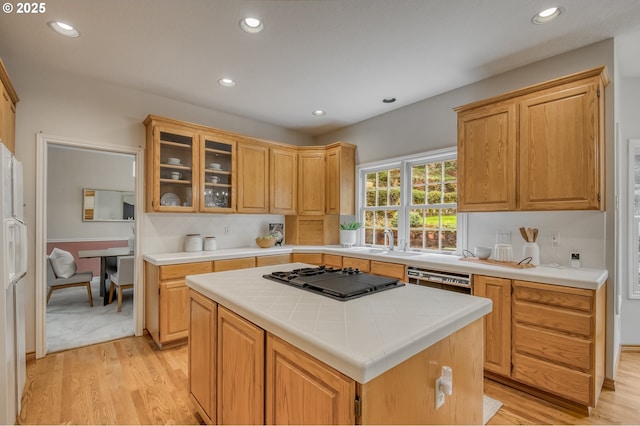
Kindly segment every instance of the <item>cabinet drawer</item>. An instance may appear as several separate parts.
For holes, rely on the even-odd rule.
[[[342,268],[342,256],[337,255],[325,254],[324,255],[323,259],[325,265],[337,268]]]
[[[245,258],[230,259],[215,261],[214,264],[214,272],[218,272],[232,270],[251,268],[255,267],[256,264],[255,257],[249,257]]]
[[[297,262],[306,263],[314,265],[323,265],[323,254],[319,253],[294,253],[292,256],[292,261]]]
[[[387,263],[388,262],[371,261],[370,267],[370,271],[372,274],[379,275],[387,277],[396,278],[400,280],[405,280],[405,265],[401,264]]]
[[[354,258],[348,257],[343,257],[343,268],[346,268],[350,267],[359,269],[362,272],[370,272],[370,261],[365,259]]]
[[[518,324],[515,324],[513,328],[513,343],[514,351],[524,353],[572,368],[576,368],[590,373],[592,362],[591,354],[592,352],[592,345],[591,341],[539,329]]]
[[[513,319],[518,322],[537,326],[588,338],[592,338],[592,315],[582,312],[571,311],[550,306],[523,302],[515,301],[513,307]]]
[[[589,290],[573,288],[519,281],[513,281],[513,292],[514,300],[524,301],[541,304],[555,306],[572,310],[576,310],[586,312],[592,312],[593,292]]]
[[[592,384],[592,379],[591,375],[551,363],[526,356],[522,354],[514,353],[513,364],[513,378],[522,382],[582,404],[591,405],[590,396],[593,393],[591,388]]]
[[[192,275],[213,272],[213,266],[211,261],[206,262],[190,263],[160,266],[160,280],[162,281],[172,279],[183,278],[188,275]]]
[[[291,261],[291,254],[285,254],[281,255],[262,256],[256,257],[256,267],[264,266],[268,266],[281,264],[290,263]]]

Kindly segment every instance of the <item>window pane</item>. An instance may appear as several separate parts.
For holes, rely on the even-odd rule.
[[[430,163],[426,166],[428,166],[428,171],[429,175],[428,177],[429,183],[434,183],[443,181],[442,180],[442,162],[439,162],[435,163]]]
[[[445,181],[453,181],[457,180],[457,160],[450,160],[444,162],[444,169]]]

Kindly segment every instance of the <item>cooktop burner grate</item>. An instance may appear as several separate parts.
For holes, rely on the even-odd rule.
[[[318,267],[302,268],[289,271],[277,271],[263,276],[264,278],[343,301],[386,290],[403,286],[405,284],[396,279],[363,273],[358,268],[337,268],[322,266]]]

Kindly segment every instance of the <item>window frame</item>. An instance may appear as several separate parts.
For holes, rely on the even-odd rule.
[[[413,165],[457,159],[457,147],[451,147],[411,155],[387,159],[358,165],[356,173],[357,178],[356,199],[356,220],[364,223],[366,207],[366,174],[399,167],[401,179],[400,204],[398,208],[398,240],[396,246],[398,250],[417,251],[427,253],[454,254],[459,255],[467,244],[467,214],[457,212],[456,247],[455,252],[438,250],[409,248],[407,242],[410,234],[409,213],[412,208],[411,201],[411,169]],[[365,244],[363,234],[360,242],[361,246],[381,247],[374,244]],[[376,207],[377,210],[396,210],[395,206]]]
[[[628,262],[629,266],[628,295],[628,299],[640,299],[640,250],[639,246],[640,236],[640,216],[635,216],[635,191],[636,187],[635,180],[635,156],[640,154],[640,139],[630,139],[628,149],[628,198],[629,202],[628,207],[628,224],[630,232],[629,241]]]

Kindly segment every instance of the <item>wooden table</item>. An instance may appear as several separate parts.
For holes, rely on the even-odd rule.
[[[99,257],[101,259],[100,266],[100,294],[103,298],[103,304],[108,305],[108,300],[106,288],[106,263],[108,258],[131,255],[134,253],[127,247],[115,247],[117,248],[112,248],[92,250],[78,250],[78,258],[95,258]]]

